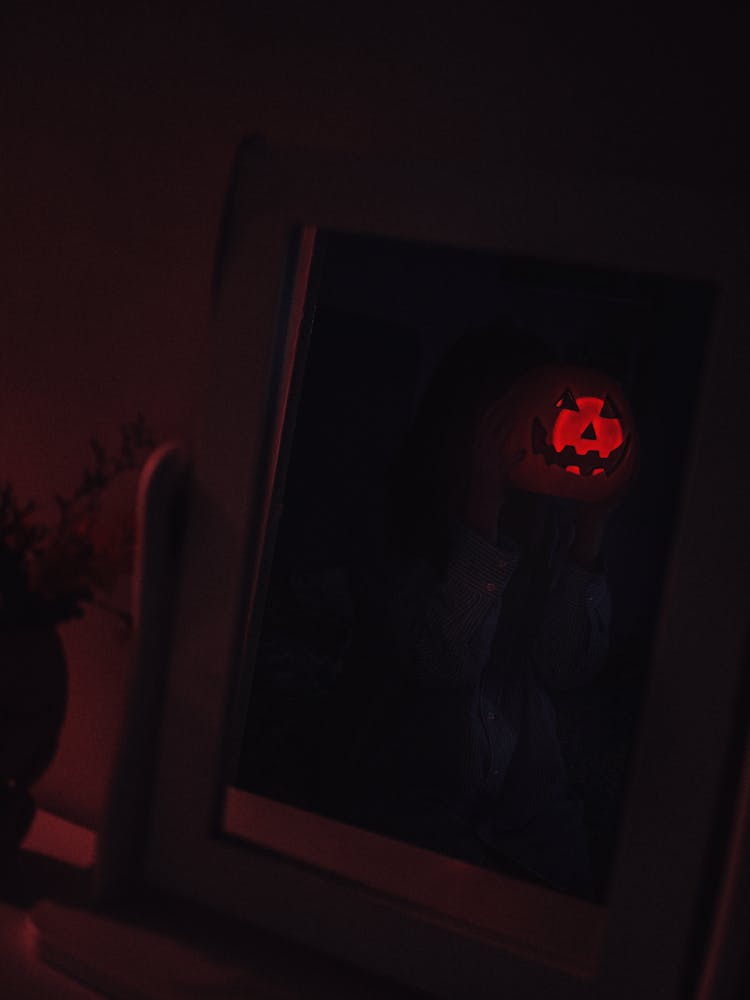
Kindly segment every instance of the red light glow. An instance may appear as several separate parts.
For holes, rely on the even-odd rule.
[[[601,412],[605,405],[605,401],[599,397],[583,396],[576,399],[577,409],[560,408],[551,433],[551,442],[556,451],[562,452],[565,447],[573,447],[578,455],[584,455],[592,451],[597,452],[602,459],[608,458],[612,451],[621,445],[624,439],[621,421],[615,417],[601,417]],[[566,466],[567,471],[577,470],[580,475],[580,468],[576,466]],[[600,474],[601,470],[594,470]]]

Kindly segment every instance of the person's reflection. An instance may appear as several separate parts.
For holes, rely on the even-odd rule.
[[[599,553],[608,511],[589,504],[571,505],[509,489],[508,472],[516,457],[500,459],[509,420],[502,393],[519,373],[550,359],[540,345],[509,330],[492,330],[466,336],[449,352],[428,389],[393,482],[392,518],[380,574],[363,574],[357,635],[358,678],[357,719],[351,728],[350,817],[354,822],[474,863],[523,875],[564,890],[587,894],[592,879],[581,805],[571,797],[556,729],[555,693],[588,683],[604,663],[608,646],[611,601]]]

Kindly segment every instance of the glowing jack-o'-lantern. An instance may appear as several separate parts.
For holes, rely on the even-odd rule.
[[[570,366],[549,366],[532,371],[519,379],[508,394],[507,399],[512,427],[506,443],[508,457],[525,452],[523,458],[512,466],[510,477],[513,486],[528,491],[595,502],[610,498],[624,487],[633,470],[636,448],[635,431],[629,406],[619,385],[610,377],[598,371]]]

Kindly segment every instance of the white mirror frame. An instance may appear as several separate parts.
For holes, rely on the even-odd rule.
[[[192,459],[191,504],[168,683],[146,875],[152,882],[438,996],[604,997],[679,999],[697,982],[707,937],[706,910],[728,831],[716,828],[723,787],[734,780],[732,750],[749,621],[746,582],[750,577],[750,486],[743,410],[749,385],[747,256],[739,211],[732,199],[614,179],[566,176],[498,164],[389,162],[248,143],[238,155],[225,237],[220,287],[210,328],[206,386]],[[248,841],[221,832],[223,736],[236,687],[243,628],[257,583],[272,481],[316,231],[350,231],[712,282],[718,291],[700,402],[692,442],[652,658],[652,667],[607,908],[595,906],[251,795],[235,797],[227,806],[248,829]]]

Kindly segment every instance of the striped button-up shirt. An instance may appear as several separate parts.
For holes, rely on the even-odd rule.
[[[572,812],[555,723],[554,692],[586,684],[605,662],[609,638],[610,599],[604,573],[587,571],[568,560],[571,537],[556,523],[543,556],[522,555],[514,541],[503,537],[495,545],[462,524],[456,528],[450,553],[441,572],[422,560],[402,561],[390,575],[379,643],[382,669],[399,678],[394,690],[399,692],[372,759],[375,772],[386,760],[391,805],[376,805],[394,815],[369,818],[373,824],[450,853],[466,853],[460,844],[454,847],[439,831],[440,816],[450,813],[461,829],[471,829],[478,839],[533,870],[545,869],[545,845],[527,848],[518,832],[546,823],[553,835],[556,821],[570,827]]]

